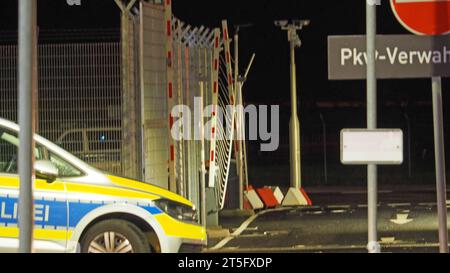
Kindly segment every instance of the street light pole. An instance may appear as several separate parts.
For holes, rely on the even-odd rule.
[[[301,188],[301,163],[300,140],[300,124],[298,116],[297,105],[297,96],[296,73],[295,50],[297,46],[300,47],[300,44],[296,44],[296,39],[295,39],[297,35],[296,30],[292,25],[288,31],[290,45],[291,67],[291,108],[290,131],[290,145],[291,149],[290,151],[291,173],[291,187],[299,189]]]
[[[300,135],[300,125],[297,108],[297,96],[296,73],[295,48],[301,48],[301,41],[297,32],[310,24],[307,20],[302,21],[294,20],[289,25],[287,20],[283,21],[276,21],[275,24],[288,32],[288,40],[290,44],[290,58],[291,86],[291,108],[290,131],[290,182],[291,188],[299,189],[302,187],[301,180],[301,158]]]

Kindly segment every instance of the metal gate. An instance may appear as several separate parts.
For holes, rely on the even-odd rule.
[[[223,207],[231,159],[234,124],[234,114],[226,106],[234,104],[234,84],[230,46],[231,41],[228,37],[227,22],[223,22],[222,28],[210,29],[202,26],[196,27],[183,22],[172,14],[170,0],[163,5],[158,5],[140,2],[140,47],[141,101],[143,152],[143,161],[145,180],[176,192],[188,198],[197,205],[200,203],[200,185],[204,183],[215,188],[219,207]],[[212,105],[216,112],[222,109],[223,116],[202,116],[204,108]],[[184,112],[180,114],[177,108],[184,105],[190,110],[189,116]],[[195,119],[196,114],[201,119]],[[187,127],[186,123],[192,126]]]

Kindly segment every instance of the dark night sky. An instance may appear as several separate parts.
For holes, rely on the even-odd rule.
[[[174,0],[174,12],[177,17],[193,25],[204,25],[210,27],[220,26],[221,19],[228,19],[230,24],[255,23],[254,27],[241,30],[241,69],[242,71],[254,51],[257,55],[255,65],[250,75],[246,90],[246,100],[264,103],[281,103],[289,99],[289,51],[286,34],[272,24],[274,20],[293,18],[311,20],[311,25],[300,33],[304,46],[297,52],[300,100],[308,104],[317,100],[364,100],[363,82],[327,82],[327,35],[363,34],[365,30],[365,10],[364,1],[315,1],[293,0],[234,0],[220,1]],[[81,7],[71,7],[66,4],[66,0],[38,0],[38,22],[41,29],[82,29],[119,28],[120,22],[118,9],[113,0],[82,0]],[[429,99],[429,81],[420,80],[410,81],[386,81],[380,83],[382,92],[387,91],[386,95],[395,99],[402,99],[410,96],[412,92],[422,99]],[[378,26],[380,34],[407,33],[394,18],[387,0],[383,0],[379,13]],[[13,0],[2,0],[0,6],[1,29],[17,29],[17,2]],[[413,92],[410,87],[416,87]]]

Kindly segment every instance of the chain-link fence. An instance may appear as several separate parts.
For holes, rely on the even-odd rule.
[[[119,174],[121,170],[121,160],[120,156],[121,142],[121,111],[120,68],[120,45],[116,42],[101,42],[99,43],[68,43],[40,44],[38,48],[39,69],[38,92],[37,133],[56,143],[90,164],[97,168]],[[0,92],[1,96],[0,105],[0,117],[16,122],[17,118],[17,45],[0,45]]]

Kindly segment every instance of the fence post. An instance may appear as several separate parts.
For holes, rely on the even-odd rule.
[[[133,76],[131,72],[133,63],[132,59],[130,55],[134,52],[131,48],[130,43],[130,11],[136,0],[131,0],[128,5],[120,0],[115,0],[116,3],[121,10],[121,38],[122,72],[122,138],[121,155],[122,175],[129,177],[140,178],[141,174],[139,170],[138,162],[137,127],[137,122],[136,91],[133,85]]]

